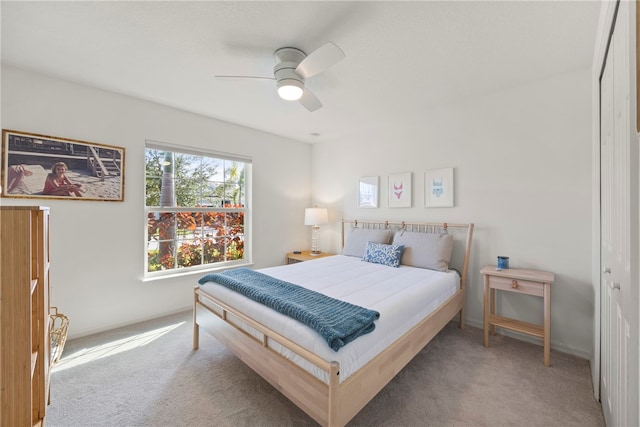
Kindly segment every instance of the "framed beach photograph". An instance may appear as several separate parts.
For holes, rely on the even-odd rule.
[[[1,175],[2,197],[113,201],[124,201],[124,171],[125,149],[121,147],[10,130],[2,130],[2,156]]]
[[[388,207],[393,208],[412,207],[412,172],[408,173],[402,173],[389,175],[388,180]]]
[[[379,178],[378,176],[371,176],[369,177],[364,177],[360,178],[359,183],[359,208],[378,208]]]
[[[454,168],[445,168],[443,169],[431,170],[425,172],[425,207],[454,207]]]

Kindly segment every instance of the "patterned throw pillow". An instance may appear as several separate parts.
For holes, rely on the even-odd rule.
[[[404,245],[384,244],[372,242],[368,242],[365,251],[363,258],[363,261],[385,265],[397,268],[399,267],[402,256]]]

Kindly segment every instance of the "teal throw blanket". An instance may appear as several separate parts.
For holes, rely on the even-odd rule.
[[[374,321],[380,317],[378,312],[361,307],[342,301],[285,281],[280,280],[259,272],[244,268],[240,268],[217,274],[208,274],[197,281],[201,285],[209,281],[215,282],[244,295],[253,300],[295,319],[316,330],[327,342],[330,347],[335,351],[362,335],[372,332],[375,328]]]

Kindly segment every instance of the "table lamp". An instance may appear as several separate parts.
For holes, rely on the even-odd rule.
[[[316,207],[312,208],[305,208],[305,216],[304,225],[312,225],[312,241],[310,255],[316,256],[321,254],[321,251],[319,249],[319,225],[326,224],[328,223],[328,214],[326,208],[321,208]]]

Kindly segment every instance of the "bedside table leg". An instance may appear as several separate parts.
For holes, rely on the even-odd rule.
[[[550,283],[545,283],[543,288],[544,308],[544,366],[549,367],[550,365],[550,326],[551,322],[550,299]]]
[[[496,290],[490,287],[489,292],[489,312],[490,316],[496,315],[495,314],[496,310],[495,299]],[[489,330],[490,335],[496,335],[496,329],[495,325],[490,325]]]
[[[487,276],[484,276],[483,310],[484,324],[483,333],[484,331],[484,341],[483,343],[485,347],[489,347],[489,296],[490,292],[489,285],[489,281]]]

